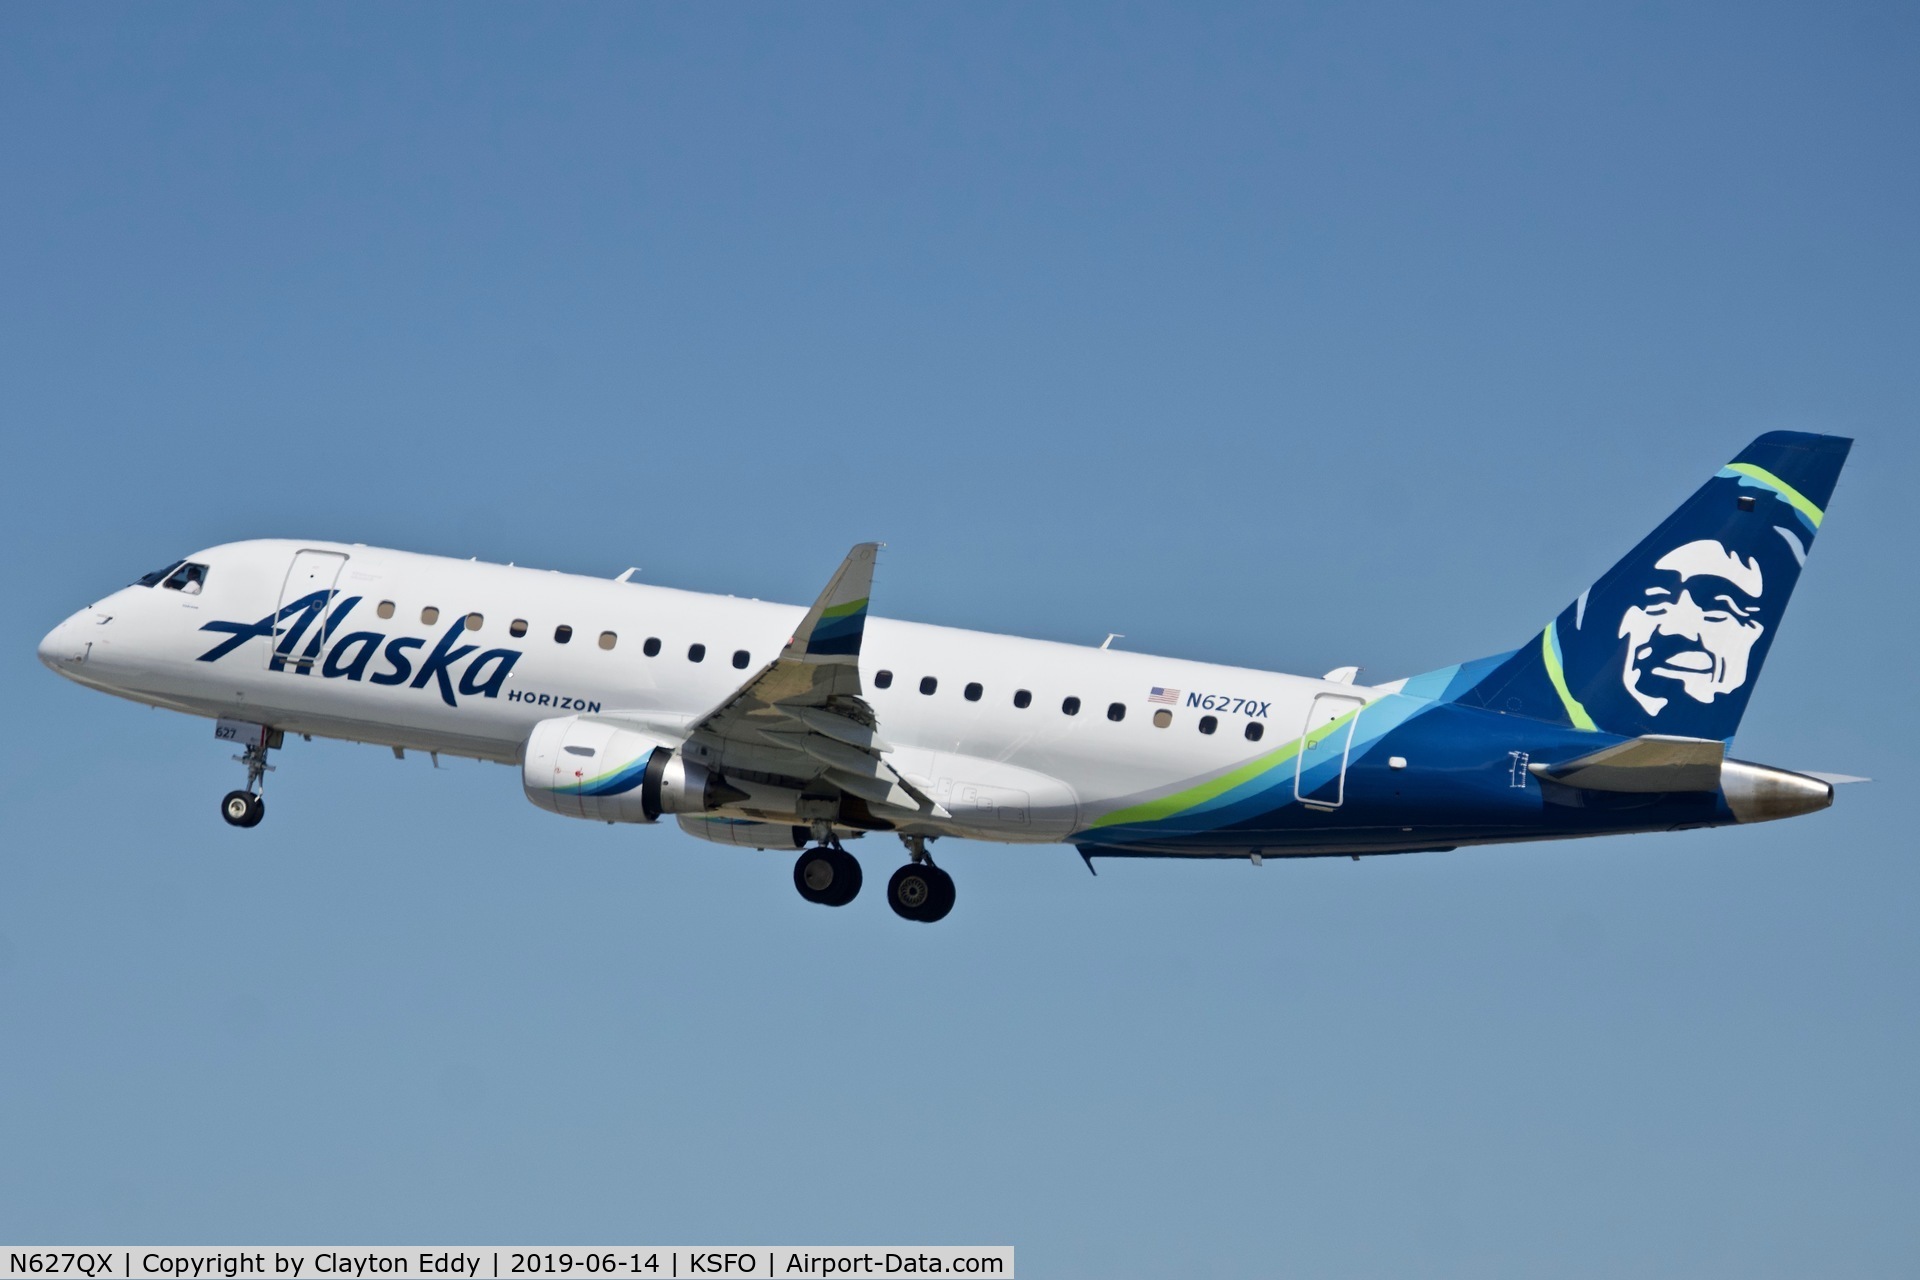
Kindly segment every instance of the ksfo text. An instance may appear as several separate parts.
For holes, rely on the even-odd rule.
[[[273,1280],[372,1280],[386,1276],[435,1280],[677,1280],[713,1276],[777,1280],[826,1280],[862,1276],[964,1276],[1014,1280],[1014,1249],[1004,1246],[768,1248],[661,1247],[502,1249],[489,1246],[439,1247],[304,1247],[244,1248],[208,1247],[24,1248],[0,1244],[0,1256],[8,1265],[0,1280],[243,1280],[261,1276]]]

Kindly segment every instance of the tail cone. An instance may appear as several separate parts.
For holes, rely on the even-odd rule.
[[[1816,778],[1785,770],[1729,759],[1721,765],[1721,790],[1728,807],[1740,823],[1761,822],[1802,815],[1827,808],[1833,803],[1833,785]]]

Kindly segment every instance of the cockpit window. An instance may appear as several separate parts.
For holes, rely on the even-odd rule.
[[[154,587],[186,564],[185,560],[180,560],[171,563],[163,568],[141,576],[135,584],[146,587]]]
[[[200,593],[206,580],[207,570],[206,565],[190,562],[184,562],[161,582],[162,589],[176,590],[188,595],[196,595]]]

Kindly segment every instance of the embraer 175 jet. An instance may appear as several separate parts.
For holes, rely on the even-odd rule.
[[[1794,816],[1828,807],[1837,778],[1741,762],[1726,754],[1852,443],[1845,438],[1772,432],[1755,441],[1614,567],[1517,649],[1379,685],[1358,685],[1350,667],[1317,679],[874,618],[867,613],[877,544],[856,545],[810,609],[557,573],[327,542],[256,540],[217,546],[156,571],[59,624],[39,645],[40,659],[68,679],[142,703],[216,719],[215,737],[242,746],[247,783],[221,801],[227,823],[258,824],[269,755],[290,731],[519,765],[526,797],[545,810],[595,821],[649,823],[671,814],[688,833],[724,845],[800,851],[792,876],[803,899],[837,907],[855,898],[863,876],[845,841],[892,832],[909,856],[887,884],[890,907],[907,920],[941,920],[954,905],[954,881],[927,853],[935,837],[1073,845],[1092,858],[1350,856],[1448,850],[1462,845],[1716,826]]]

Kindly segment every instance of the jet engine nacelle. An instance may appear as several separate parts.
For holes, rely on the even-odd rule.
[[[533,729],[523,755],[523,787],[529,799],[539,807],[562,815],[608,822],[654,823],[662,814],[703,813],[741,796],[700,764],[686,760],[678,745],[651,733],[592,716],[568,716],[541,721]]]

